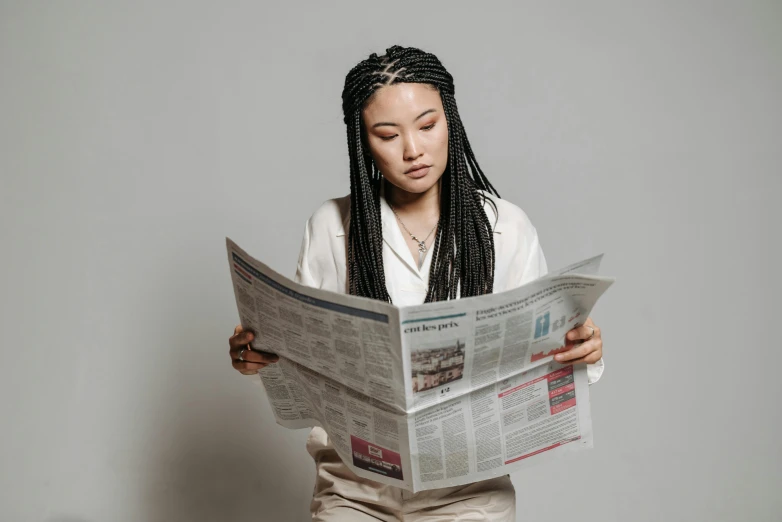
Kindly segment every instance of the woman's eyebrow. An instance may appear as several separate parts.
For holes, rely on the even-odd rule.
[[[382,126],[398,126],[398,124],[391,122],[378,122],[372,126],[373,129]],[[427,114],[434,112],[436,112],[436,108],[431,108],[423,112],[414,119],[415,122]]]

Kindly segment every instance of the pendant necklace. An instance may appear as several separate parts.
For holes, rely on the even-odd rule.
[[[418,250],[419,254],[418,259],[418,268],[420,269],[423,263],[427,251],[426,242],[432,234],[437,226],[437,222],[429,233],[423,240],[419,240],[416,236],[409,231],[392,205],[391,206],[389,202],[389,207],[391,208],[397,219],[402,227],[418,245]]]

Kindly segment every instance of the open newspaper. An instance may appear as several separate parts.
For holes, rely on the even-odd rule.
[[[400,308],[380,301],[306,287],[276,273],[227,238],[227,250],[241,325],[256,332],[253,349],[279,354],[280,360],[259,372],[278,423],[289,428],[323,426],[341,459],[359,476],[413,491],[459,485],[507,474],[523,466],[565,452],[593,447],[586,365],[564,366],[553,361],[553,355],[564,349],[564,335],[583,321],[614,279],[596,276],[601,256],[583,261],[512,290],[500,293]]]

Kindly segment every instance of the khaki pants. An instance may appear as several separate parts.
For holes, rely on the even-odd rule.
[[[372,521],[439,522],[492,521],[515,522],[515,492],[509,477],[505,476],[462,486],[430,490],[414,493],[396,487],[385,485],[356,476],[342,461],[331,444],[324,430],[316,427],[311,432],[307,441],[307,448],[316,463],[317,476],[311,506],[313,520],[321,522],[367,522]]]

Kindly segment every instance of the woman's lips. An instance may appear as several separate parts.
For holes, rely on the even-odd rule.
[[[406,173],[407,176],[414,179],[418,179],[423,177],[427,175],[430,171],[430,167],[424,167],[413,171]]]

